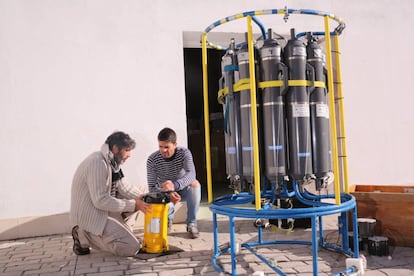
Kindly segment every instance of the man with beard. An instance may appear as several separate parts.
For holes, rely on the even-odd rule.
[[[127,222],[130,217],[136,218],[136,212],[141,211],[145,213],[150,210],[150,205],[142,200],[143,195],[140,187],[129,184],[125,179],[120,167],[129,157],[136,144],[134,140],[127,134],[123,132],[113,132],[106,140],[100,150],[89,155],[78,167],[73,178],[71,196],[70,220],[73,226],[72,233],[74,242],[73,250],[76,255],[85,255],[90,253],[90,247],[97,250],[110,252],[119,256],[135,256],[141,248],[141,242],[136,238]]]

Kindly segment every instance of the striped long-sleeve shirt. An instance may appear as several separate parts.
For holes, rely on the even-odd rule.
[[[102,235],[108,216],[109,212],[129,212],[135,210],[135,200],[142,191],[139,186],[131,185],[124,179],[117,182],[117,190],[123,199],[110,196],[112,183],[112,170],[109,161],[109,149],[107,144],[104,144],[100,151],[95,152],[88,156],[78,167],[73,178],[71,194],[71,203],[70,218],[72,225],[79,225],[80,228],[97,235]]]
[[[161,191],[161,184],[170,179],[175,185],[177,191],[181,190],[196,180],[196,174],[192,154],[187,148],[177,147],[173,156],[167,159],[162,157],[161,153],[158,150],[150,155],[147,160],[147,178],[148,188],[150,192]]]

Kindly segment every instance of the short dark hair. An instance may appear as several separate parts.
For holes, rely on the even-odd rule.
[[[113,133],[106,139],[105,143],[108,144],[110,150],[115,145],[117,146],[119,150],[126,148],[134,149],[136,145],[136,143],[134,139],[133,139],[127,134],[121,131],[118,131]]]
[[[173,129],[166,127],[159,132],[158,137],[158,141],[162,141],[174,143],[175,144],[177,140],[177,137],[175,132]]]

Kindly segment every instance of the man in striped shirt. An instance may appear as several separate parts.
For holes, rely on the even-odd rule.
[[[141,242],[136,238],[126,220],[131,213],[136,219],[136,212],[141,211],[145,213],[150,210],[150,205],[142,200],[144,190],[138,186],[132,185],[125,181],[120,165],[124,163],[130,156],[131,152],[135,147],[135,141],[127,134],[123,132],[113,132],[106,140],[100,150],[89,155],[78,167],[73,178],[71,196],[70,220],[73,226],[72,233],[74,242],[73,250],[76,255],[85,255],[90,253],[90,247],[98,250],[110,252],[119,256],[135,256],[141,248]]]
[[[149,192],[171,191],[171,203],[169,211],[168,226],[170,230],[172,224],[174,213],[174,203],[181,199],[187,202],[187,216],[186,220],[187,226],[187,232],[189,232],[192,238],[198,238],[199,234],[196,217],[198,212],[201,198],[201,187],[199,182],[196,178],[195,168],[192,155],[189,149],[182,147],[177,147],[177,137],[175,131],[170,128],[164,128],[159,132],[158,137],[159,150],[151,154],[147,160],[147,177]]]

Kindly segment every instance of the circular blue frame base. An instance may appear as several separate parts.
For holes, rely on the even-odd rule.
[[[235,228],[234,222],[236,218],[267,219],[290,219],[311,218],[312,234],[311,241],[291,240],[263,240],[263,227],[257,227],[258,235],[258,240],[255,242],[249,242],[243,243],[239,246],[248,250],[274,271],[280,275],[286,275],[281,269],[273,265],[273,261],[267,259],[263,256],[259,254],[255,248],[261,246],[284,244],[301,245],[307,245],[312,247],[312,255],[313,275],[318,275],[318,247],[321,247],[333,250],[355,258],[359,258],[359,248],[358,239],[354,239],[353,244],[354,251],[350,250],[348,239],[348,216],[351,212],[353,229],[353,233],[358,234],[358,230],[356,204],[355,198],[349,194],[340,194],[341,204],[329,203],[320,200],[334,197],[334,195],[318,196],[308,193],[297,193],[297,191],[293,194],[303,203],[309,206],[305,208],[283,209],[271,209],[271,204],[265,205],[259,211],[251,207],[255,197],[253,193],[242,193],[223,196],[218,198],[211,203],[209,207],[213,214],[214,254],[212,258],[212,264],[216,271],[233,275],[237,275],[236,262],[237,248]],[[339,233],[342,237],[342,245],[340,246],[324,242],[323,233],[322,217],[327,215],[340,214],[339,218],[338,229]],[[230,241],[228,245],[220,248],[218,242],[218,238],[217,215],[227,216],[229,220],[229,225]],[[217,263],[218,258],[224,253],[231,253],[231,273],[224,271]],[[318,229],[319,231],[319,240],[318,237]]]

